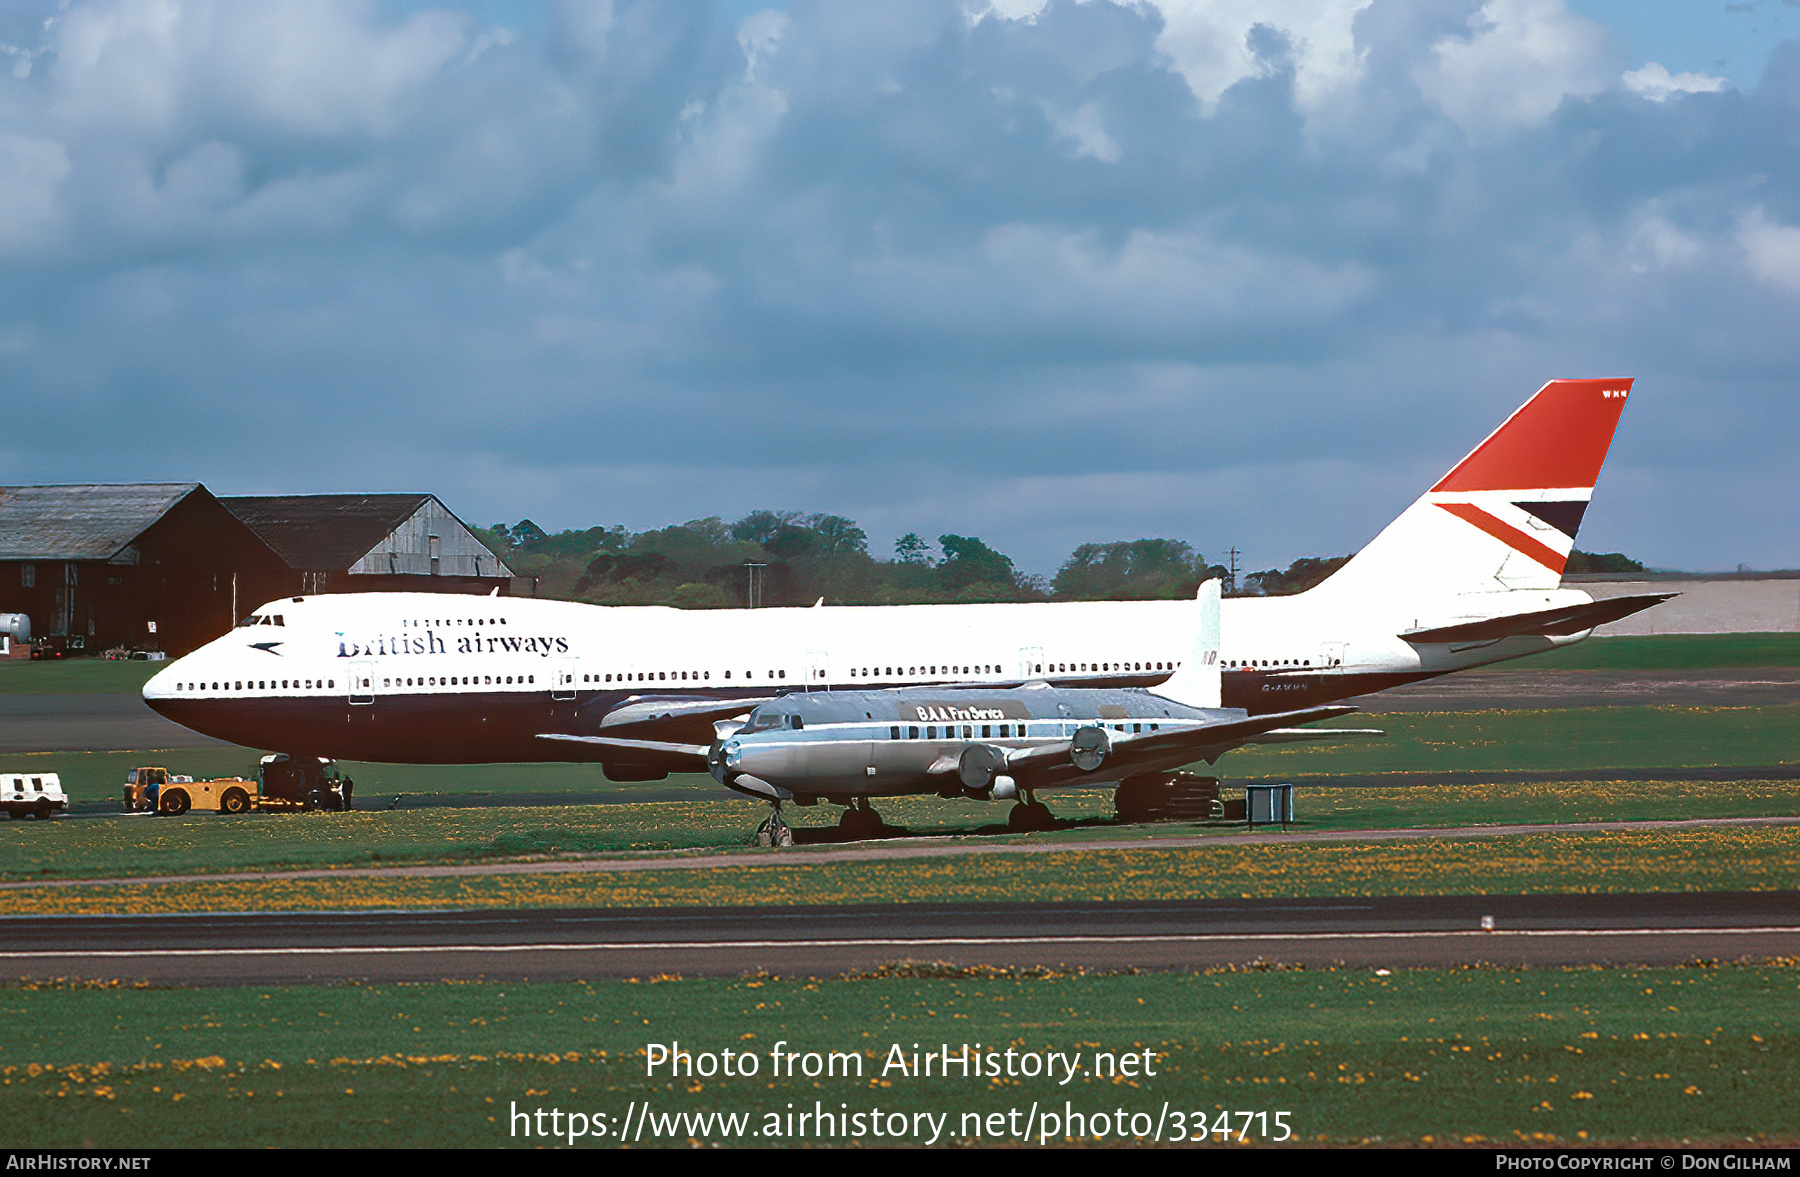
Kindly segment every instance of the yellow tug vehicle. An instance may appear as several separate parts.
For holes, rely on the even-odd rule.
[[[339,771],[335,761],[314,757],[294,757],[278,754],[262,757],[257,780],[234,776],[204,780],[173,774],[161,766],[141,766],[130,770],[122,793],[125,812],[142,812],[176,816],[195,810],[237,815],[254,810],[344,811],[353,808],[353,780]]]
[[[129,770],[123,793],[123,807],[128,812],[148,812],[177,816],[194,809],[213,810],[223,814],[242,814],[259,806],[261,790],[258,781],[235,777],[197,781],[188,776],[170,774],[164,767],[145,766]]]

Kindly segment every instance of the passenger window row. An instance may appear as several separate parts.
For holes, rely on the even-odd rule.
[[[210,685],[210,690],[241,690],[335,689],[335,680],[294,679],[290,680],[265,680],[225,682],[215,682]],[[194,691],[209,689],[207,683],[176,683],[177,690]]]
[[[445,686],[464,685],[526,685],[535,683],[535,675],[490,675],[486,676],[430,676],[414,678],[383,679],[383,687]]]
[[[1115,672],[1128,671],[1132,672],[1145,671],[1171,671],[1177,668],[1181,663],[1160,661],[1153,663],[1146,662],[1072,663],[1054,663],[1038,664],[1034,666],[1033,673],[1051,672],[1058,673]]]
[[[886,677],[950,674],[1003,674],[1003,668],[995,663],[973,666],[933,665],[890,667],[853,668],[848,672],[851,678]],[[1180,664],[1175,662],[1088,662],[1064,663],[1035,663],[1027,673],[1111,672],[1172,671]]]
[[[506,618],[475,619],[414,619],[401,621],[402,628],[427,628],[432,627],[445,628],[457,626],[465,626],[472,627],[484,625],[492,626],[499,625],[503,626],[507,624]]]
[[[673,681],[703,682],[711,679],[710,671],[646,671],[602,674],[584,674],[581,679],[585,683],[604,684],[618,682]],[[771,680],[785,680],[787,676],[785,669],[765,671],[765,677]],[[746,680],[754,679],[754,671],[744,671],[742,677]],[[732,679],[732,671],[723,671],[722,677],[727,680]]]
[[[1083,725],[1054,722],[1032,725],[1024,724],[979,725],[981,739],[1003,739],[1016,738],[1025,738],[1032,736],[1051,738],[1069,734],[1067,729]],[[889,729],[889,740],[914,739],[939,739],[938,725],[926,725],[922,728],[916,725],[891,725]],[[942,727],[942,739],[973,739],[976,725],[969,724],[959,725],[949,724]],[[1129,727],[1132,733],[1140,733],[1147,728],[1151,731],[1161,730],[1158,723],[1134,723],[1129,725],[1114,724],[1113,729],[1122,733]]]

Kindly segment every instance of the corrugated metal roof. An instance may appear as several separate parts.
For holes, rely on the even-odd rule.
[[[115,556],[189,494],[201,489],[198,483],[168,484],[28,486],[0,487],[0,560],[105,560]]]
[[[290,567],[300,570],[345,571],[419,510],[432,497],[425,494],[375,494],[361,495],[247,496],[224,497],[219,501],[263,539]]]

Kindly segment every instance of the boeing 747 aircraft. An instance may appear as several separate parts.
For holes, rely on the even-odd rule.
[[[784,608],[702,611],[439,594],[369,593],[287,598],[261,606],[231,633],[172,663],[143,688],[149,707],[196,731],[246,746],[288,753],[295,762],[321,757],[397,763],[597,762],[612,781],[651,780],[692,765],[689,748],[729,735],[755,705],[796,692],[956,684],[990,688],[1034,682],[1073,687],[1152,687],[1167,680],[1190,654],[1194,603],[1179,601]],[[1668,599],[1657,594],[1600,601],[1561,585],[1561,575],[1632,384],[1629,379],[1552,380],[1329,579],[1304,594],[1223,602],[1222,705],[1254,715],[1285,713],[1579,641],[1593,628]]]

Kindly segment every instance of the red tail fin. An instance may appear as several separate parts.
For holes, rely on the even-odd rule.
[[[1592,380],[1552,380],[1431,489],[1438,492],[1594,487],[1633,381],[1628,378]]]
[[[1376,600],[1404,583],[1420,593],[1453,595],[1523,589],[1544,590],[1557,588],[1632,384],[1631,378],[1550,381],[1321,588],[1326,593],[1364,593]]]

